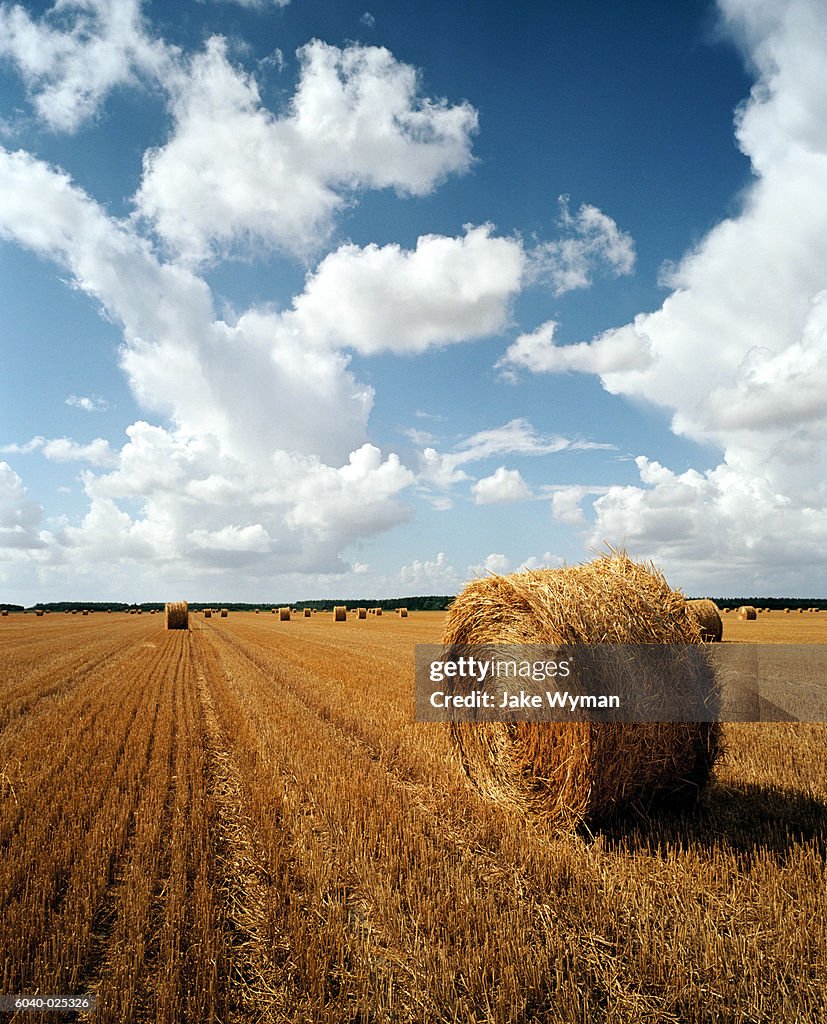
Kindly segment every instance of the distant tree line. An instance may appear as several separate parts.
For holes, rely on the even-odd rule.
[[[445,610],[454,599],[453,595],[428,595],[387,599],[369,598],[335,598],[294,602],[279,601],[275,602],[262,601],[256,602],[188,601],[190,608],[194,610],[205,608],[226,608],[230,611],[252,611],[256,609],[286,606],[301,609],[307,608],[330,609],[335,605],[344,605],[348,607],[380,607],[385,611],[392,611],[405,606],[408,610],[437,611]],[[140,602],[136,603],[95,601],[88,602],[70,601],[39,602],[29,608],[57,612],[89,610],[94,611],[125,611],[130,608],[139,608],[143,611],[164,611],[165,602]],[[14,611],[23,611],[25,606],[0,603],[0,607]]]
[[[722,598],[711,598],[721,609],[726,608],[735,609],[744,605],[767,608],[771,610],[778,610],[816,607],[822,609],[827,609],[827,599],[800,598],[754,597]]]

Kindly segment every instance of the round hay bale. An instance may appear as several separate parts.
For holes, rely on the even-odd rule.
[[[757,613],[754,606],[740,606],[738,609],[738,616],[740,620],[755,620],[757,617]]]
[[[383,612],[382,608],[378,606],[375,610],[375,614],[378,616],[382,616]]]
[[[220,617],[224,618],[229,616],[228,615],[228,609],[223,607],[220,611]]]
[[[165,623],[166,629],[188,629],[188,604],[185,600],[180,602],[168,602],[165,606]]]
[[[41,617],[45,614],[44,613],[43,609],[35,609],[35,613],[36,617]]]
[[[408,617],[408,609],[403,607],[398,609],[399,618],[400,617]]]
[[[687,600],[687,612],[700,626],[704,642],[720,642],[722,638],[722,622],[717,605],[710,599]]]
[[[206,618],[211,618],[212,616],[212,610],[208,608],[205,608],[203,614],[205,619]]]
[[[9,613],[7,609],[2,609],[0,612],[0,616],[5,617],[7,617]]]
[[[334,621],[338,622],[341,621],[346,621],[347,617],[347,611],[346,606],[334,606]]]
[[[709,777],[719,751],[718,723],[635,723],[582,721],[505,723],[491,722],[451,723],[451,734],[466,774],[477,788],[494,801],[511,803],[549,823],[564,826],[606,819],[625,807],[696,796]],[[638,564],[618,553],[586,565],[483,578],[471,582],[450,605],[441,642],[448,645],[549,644],[701,644],[701,629],[687,613],[685,599],[652,567]],[[678,688],[686,661],[679,658],[686,646],[677,646],[664,654],[671,658],[669,678]],[[704,686],[715,692],[715,674],[706,656],[692,661],[702,665]],[[626,670],[633,681],[636,677],[634,661]]]
[[[291,611],[289,607],[281,607],[279,610],[279,621],[290,621],[291,617]]]
[[[312,616],[312,612],[310,608],[304,608],[303,612],[303,616],[306,617],[310,617]]]
[[[364,606],[357,609],[358,619],[367,619],[367,610]]]

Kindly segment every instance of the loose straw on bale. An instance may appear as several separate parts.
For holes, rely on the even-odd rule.
[[[452,723],[451,733],[467,776],[484,794],[495,801],[511,803],[551,824],[566,826],[604,819],[626,806],[649,804],[657,799],[694,797],[707,781],[719,751],[718,723],[676,722],[577,722],[503,723],[490,722]],[[613,553],[586,565],[473,580],[449,607],[442,642],[449,645],[541,644],[546,645],[602,644],[676,644],[663,650],[669,666],[670,699],[696,687],[700,676],[704,694],[716,692],[715,676],[707,656],[699,649],[697,658],[686,659],[687,645],[702,645],[700,626],[687,614],[685,597],[670,587],[654,567],[637,564],[622,553]],[[636,685],[642,658],[632,647],[628,658],[611,662],[627,689]]]
[[[188,630],[188,605],[186,601],[179,602],[168,602],[165,606],[165,625],[167,630],[176,629]]]
[[[757,617],[757,613],[754,606],[742,606],[738,608],[738,617],[742,620],[755,620]]]
[[[690,616],[695,619],[702,631],[702,639],[706,642],[720,642],[722,638],[722,622],[718,608],[714,601],[707,599],[700,599],[687,601],[687,610]]]
[[[281,607],[279,610],[279,621],[290,621],[291,617],[291,612],[289,607]]]
[[[346,606],[334,606],[334,621],[338,622],[341,621],[346,621],[347,615],[347,611]]]

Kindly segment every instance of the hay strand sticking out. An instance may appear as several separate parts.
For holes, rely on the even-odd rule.
[[[176,629],[188,629],[188,604],[185,600],[180,602],[168,602],[165,606],[165,625],[167,630]]]
[[[338,622],[341,621],[346,621],[347,617],[347,611],[346,606],[334,606],[334,621]]]
[[[578,823],[605,819],[623,808],[671,798],[694,798],[708,779],[719,751],[718,723],[584,723],[453,723],[450,730],[466,773],[479,790],[495,801],[509,803],[554,825],[570,827]],[[442,639],[444,644],[701,644],[701,629],[687,613],[684,595],[671,589],[655,567],[639,565],[620,552],[581,566],[477,579],[470,583],[450,606]],[[714,675],[709,668],[709,686],[714,688]]]
[[[754,606],[740,606],[738,609],[738,618],[741,620],[755,620],[757,617],[757,613]]]
[[[702,631],[702,639],[706,642],[720,642],[722,638],[722,622],[717,605],[711,599],[687,600],[687,613],[696,620]]]
[[[291,617],[291,611],[289,607],[281,607],[279,610],[279,621],[290,621]]]

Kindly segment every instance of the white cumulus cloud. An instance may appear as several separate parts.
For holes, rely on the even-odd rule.
[[[712,577],[737,590],[789,586],[793,594],[822,584],[827,536],[827,462],[823,442],[827,413],[827,126],[824,116],[823,68],[827,65],[827,12],[821,0],[795,0],[782,4],[718,0],[723,24],[737,41],[757,79],[734,121],[737,141],[755,172],[739,213],[719,222],[670,272],[671,293],[660,308],[587,343],[555,347],[550,323],[516,341],[502,362],[540,372],[582,371],[599,374],[608,392],[657,404],[671,412],[674,432],[721,449],[723,462],[712,471],[676,473],[640,457],[641,486],[613,487],[595,502],[592,541],[624,542],[667,565],[677,565],[701,588]],[[557,500],[561,518],[577,516],[569,496]]]
[[[183,257],[195,262],[253,240],[303,255],[328,236],[336,213],[361,189],[394,188],[399,194],[424,195],[448,174],[465,172],[471,164],[471,138],[477,126],[477,114],[467,102],[456,105],[419,96],[416,71],[383,48],[352,45],[343,49],[315,40],[299,49],[300,79],[288,111],[277,115],[263,106],[255,78],[230,63],[225,40],[214,36],[191,62],[187,76],[171,100],[174,125],[169,141],[145,155],[143,180],[135,199],[138,211],[151,220],[161,237]]]
[[[141,13],[141,0],[58,0],[41,18],[34,20],[24,6],[3,4],[0,8],[0,54],[16,63],[25,81],[39,116],[52,129],[71,132],[96,114],[108,93],[119,84],[133,84],[142,77],[164,81],[170,74],[176,52],[148,34]]]
[[[531,491],[518,470],[509,470],[500,465],[493,474],[477,481],[471,489],[475,504],[479,505],[494,504],[506,504],[531,498]]]
[[[296,322],[313,337],[369,355],[384,351],[415,353],[434,347],[495,333],[506,325],[509,301],[519,291],[524,257],[519,242],[492,235],[491,225],[475,227],[468,226],[463,238],[421,235],[414,250],[403,250],[397,245],[343,246],[323,259],[294,303]]]

